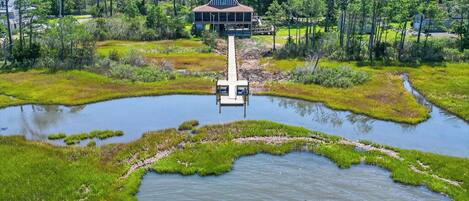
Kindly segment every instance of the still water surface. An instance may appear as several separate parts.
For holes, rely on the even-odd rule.
[[[47,134],[59,132],[70,134],[82,132],[88,132],[95,129],[108,129],[121,130],[125,132],[124,136],[97,142],[99,143],[128,142],[139,138],[143,132],[165,128],[176,127],[183,121],[191,119],[197,119],[203,124],[212,124],[221,123],[244,119],[243,114],[243,108],[224,107],[220,115],[213,96],[181,95],[172,95],[170,96],[130,98],[115,100],[75,107],[55,106],[35,106],[31,105],[5,108],[0,110],[0,135],[24,134],[28,139],[39,140],[47,140]],[[338,111],[327,108],[323,104],[279,97],[253,96],[250,100],[246,119],[269,120],[303,127],[355,140],[364,139],[383,144],[409,149],[414,149],[457,156],[469,157],[469,124],[460,119],[433,106],[430,119],[417,125],[409,125],[379,120],[345,111]]]
[[[212,176],[202,177],[197,175],[189,176],[149,173],[144,178],[137,196],[139,200],[208,200],[250,200],[254,201],[263,200],[323,200],[360,201],[364,200],[373,201],[425,201],[450,200],[445,196],[432,192],[425,188],[409,186],[395,183],[391,180],[387,171],[375,167],[362,165],[354,166],[349,169],[339,169],[328,159],[309,153],[292,153],[281,157],[262,154],[254,156],[244,157],[236,161],[232,171],[221,176]]]
[[[125,132],[124,136],[97,142],[98,144],[120,142],[128,142],[138,138],[147,131],[176,127],[183,121],[191,119],[197,119],[203,124],[216,124],[245,119],[260,120],[269,120],[303,127],[355,140],[362,139],[406,149],[413,149],[456,156],[469,157],[469,123],[434,106],[413,90],[408,82],[404,82],[404,87],[415,96],[417,100],[431,110],[431,118],[426,121],[416,125],[411,125],[379,120],[364,115],[360,115],[349,112],[330,109],[322,104],[287,98],[262,96],[254,96],[250,98],[250,104],[247,110],[247,118],[243,114],[243,108],[237,107],[226,107],[219,113],[213,96],[185,95],[175,95],[152,97],[127,98],[74,107],[29,105],[0,109],[0,135],[7,135],[24,134],[28,139],[37,140],[47,140],[47,135],[51,133],[64,132],[68,135],[98,129],[106,129],[121,130]],[[52,142],[60,144],[59,140]]]
[[[403,84],[420,102],[431,110],[431,119],[416,125],[411,125],[379,120],[345,111],[332,110],[322,104],[286,98],[262,96],[251,97],[246,119],[241,108],[225,108],[219,113],[213,96],[181,95],[129,98],[115,100],[74,107],[30,105],[0,109],[0,135],[10,135],[23,134],[29,139],[47,141],[47,134],[61,132],[69,134],[91,131],[97,129],[111,129],[125,131],[125,136],[98,141],[98,144],[133,141],[138,138],[146,131],[175,127],[185,120],[197,119],[203,124],[216,124],[245,119],[260,120],[269,120],[303,127],[355,140],[364,139],[379,143],[407,149],[414,149],[456,156],[469,157],[469,124],[461,119],[444,111],[428,102],[410,87],[409,82]],[[431,192],[424,188],[405,186],[392,182],[387,172],[378,168],[360,165],[346,170],[339,170],[330,160],[308,153],[295,153],[280,157],[261,155],[243,158],[236,162],[234,171],[219,177],[212,177],[148,174],[144,177],[138,198],[142,200],[448,200],[444,196]],[[60,144],[59,140],[52,143]]]

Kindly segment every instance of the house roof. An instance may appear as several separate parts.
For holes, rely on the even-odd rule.
[[[250,7],[239,3],[237,0],[209,0],[211,1],[207,4],[200,6],[197,7],[193,9],[193,12],[254,12],[253,8]]]

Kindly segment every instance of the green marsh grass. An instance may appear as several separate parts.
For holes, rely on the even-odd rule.
[[[209,79],[190,77],[181,77],[173,80],[145,83],[117,80],[100,75],[84,71],[62,71],[55,73],[48,73],[43,70],[32,70],[32,71],[13,73],[0,73],[0,94],[7,94],[16,98],[1,98],[6,96],[0,96],[0,108],[10,106],[25,104],[50,104],[73,105],[78,105],[126,97],[142,96],[176,94],[208,94],[212,92],[213,81]]]
[[[469,63],[451,63],[430,65],[410,66],[405,64],[393,65],[380,64],[374,67],[360,64],[356,62],[345,62],[325,60],[321,60],[319,66],[332,68],[345,65],[350,66],[357,70],[363,70],[374,75],[373,77],[383,80],[376,80],[372,81],[373,86],[369,86],[374,91],[366,90],[373,93],[374,95],[368,93],[359,95],[362,99],[368,97],[374,97],[378,94],[383,93],[383,90],[390,89],[391,93],[405,93],[402,87],[396,85],[392,86],[385,84],[386,79],[382,75],[392,75],[390,77],[397,77],[398,74],[407,73],[413,86],[429,100],[433,103],[462,118],[469,122]],[[271,58],[263,58],[260,65],[265,65],[268,71],[277,72],[288,72],[300,66],[304,66],[305,61],[298,59],[289,59],[279,60]],[[313,96],[304,94],[300,94],[288,97],[303,96],[306,100],[321,101]],[[415,120],[405,120],[402,117],[403,122],[415,122]],[[394,121],[392,115],[388,115],[387,119]],[[285,88],[282,94],[287,95],[293,92],[288,93]],[[402,102],[403,100],[397,99],[393,100],[397,102]],[[366,112],[367,115],[373,116]],[[312,88],[318,89],[316,86]],[[382,116],[380,113],[378,116]]]
[[[88,133],[82,133],[70,135],[66,136],[66,135],[62,133],[58,134],[53,134],[49,135],[49,139],[52,140],[64,139],[64,143],[68,145],[71,145],[78,144],[82,141],[87,139],[92,139],[97,138],[101,140],[117,136],[123,136],[125,132],[119,130],[115,131],[111,130],[94,130]],[[95,142],[91,140],[90,143]],[[96,143],[93,144],[96,145]]]
[[[91,137],[88,133],[78,133],[80,134],[76,134],[70,135],[64,138],[64,143],[68,144],[66,145],[71,145],[78,144],[82,141],[88,139],[92,138]]]
[[[52,104],[77,105],[125,97],[174,94],[210,94],[213,90],[213,79],[180,76],[173,80],[146,83],[117,80],[103,76],[83,71],[61,71],[53,74],[38,70],[33,71],[0,74],[0,94],[7,94],[15,98],[0,98],[0,107],[4,107],[22,104]],[[310,101],[318,101],[323,102],[327,105],[336,109],[347,110],[377,118],[400,122],[413,123],[423,121],[429,116],[425,108],[417,103],[403,88],[400,77],[391,72],[365,68],[359,68],[371,74],[371,80],[362,85],[346,89],[338,89],[322,87],[317,85],[306,85],[291,83],[266,83],[264,89],[257,94],[273,95],[304,99]]]
[[[364,114],[379,119],[387,120],[406,123],[415,124],[425,120],[429,117],[428,110],[414,99],[410,93],[407,93],[402,84],[401,78],[397,75],[384,72],[375,72],[370,74],[371,79],[363,84],[348,88],[332,88],[311,84],[302,84],[290,82],[277,83],[273,82],[265,85],[265,91],[259,94],[296,98],[316,102],[322,102],[329,107],[340,110],[348,110],[360,114]]]
[[[180,124],[182,125],[179,125],[178,130],[181,131],[191,130],[195,127],[199,125],[199,121],[197,120],[189,120],[187,121],[186,121]]]
[[[52,133],[54,134],[49,134],[48,137],[49,140],[54,140],[63,139],[68,136],[65,135],[67,134],[61,133]]]
[[[97,46],[97,53],[102,56],[107,56],[112,53],[116,54],[120,57],[124,57],[126,55],[132,50],[136,50],[141,51],[149,62],[157,62],[162,60],[166,60],[172,63],[175,69],[186,69],[191,71],[202,72],[210,71],[217,72],[225,70],[226,66],[226,56],[208,52],[206,51],[207,47],[199,40],[179,39],[181,40],[168,40],[147,42],[149,41],[142,42],[134,41],[118,41],[114,40],[99,42]]]
[[[93,138],[95,137],[101,140],[102,140],[113,137],[118,136],[123,136],[124,134],[124,132],[119,130],[115,131],[111,130],[94,130],[89,133],[89,136]]]
[[[329,158],[341,168],[347,168],[360,163],[381,167],[391,172],[391,177],[394,181],[408,185],[425,186],[434,191],[443,193],[457,201],[469,201],[469,159],[446,156],[412,150],[404,150],[393,148],[399,155],[401,159],[391,157],[381,152],[357,150],[352,146],[339,143],[342,138],[308,130],[304,128],[291,126],[268,121],[240,121],[227,124],[204,126],[198,129],[199,134],[193,135],[181,133],[174,129],[147,132],[141,138],[126,144],[110,144],[99,147],[58,147],[41,142],[32,142],[16,136],[0,136],[0,153],[4,158],[0,163],[0,184],[0,200],[76,200],[80,199],[95,200],[134,200],[141,180],[148,169],[139,169],[126,178],[121,178],[131,165],[153,156],[160,151],[178,147],[172,154],[152,164],[151,169],[161,173],[170,173],[210,175],[219,175],[230,171],[235,160],[240,157],[262,153],[281,155],[294,151],[308,151]],[[311,137],[322,140],[322,143],[304,141],[300,139],[276,144],[259,141],[240,143],[232,141],[236,137],[268,136]],[[458,182],[459,186],[452,185],[438,178],[438,177]],[[422,172],[413,171],[412,166]]]

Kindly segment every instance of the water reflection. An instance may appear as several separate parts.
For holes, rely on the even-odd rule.
[[[343,111],[338,111],[332,110],[326,107],[321,103],[314,103],[306,101],[293,99],[288,99],[276,97],[269,97],[271,103],[278,102],[278,106],[287,109],[292,109],[298,114],[302,117],[308,116],[312,118],[312,121],[322,124],[327,124],[334,128],[338,128],[344,125],[344,121],[346,121],[355,127],[353,128],[359,132],[359,133],[366,134],[372,131],[373,127],[374,119],[369,117],[352,113],[346,114],[344,118]]]
[[[26,105],[16,108],[20,110],[18,118],[20,127],[14,134],[24,134],[26,138],[30,139],[43,140],[47,139],[47,131],[51,128],[55,127],[59,124],[66,118],[68,114],[78,113],[87,107],[85,105],[68,107],[55,105]],[[2,127],[0,131],[4,131],[8,130],[8,127]]]
[[[358,115],[354,114],[350,114],[348,115],[347,116],[347,120],[353,124],[351,125],[355,125],[359,132],[366,134],[371,132],[373,128],[373,126],[372,126],[374,121],[373,119],[366,116]]]
[[[0,110],[0,127],[7,128],[0,130],[0,135],[15,134],[24,134],[28,139],[39,140],[45,140],[50,133],[63,132],[67,134],[86,132],[97,129],[108,129],[121,130],[125,132],[124,136],[96,142],[100,144],[122,142],[128,142],[139,138],[143,132],[178,126],[182,121],[190,119],[197,119],[203,124],[217,124],[244,119],[242,108],[230,107],[224,108],[223,113],[219,114],[217,108],[213,106],[213,96],[183,95],[172,95],[170,96],[127,98],[75,107],[53,106],[33,106],[11,107]],[[457,156],[469,156],[469,124],[458,118],[441,112],[437,107],[433,107],[430,119],[417,125],[402,124],[374,119],[370,117],[345,111],[340,111],[327,108],[323,104],[278,97],[254,96],[250,100],[247,119],[256,120],[269,120],[277,122],[305,127],[309,129],[340,136],[354,140],[367,140],[406,149],[414,149]]]
[[[316,122],[325,124],[329,124],[335,127],[340,127],[343,123],[343,119],[339,117],[338,112],[325,109],[324,105],[321,103],[314,103],[300,100],[292,99],[288,99],[276,97],[268,97],[272,103],[278,102],[277,106],[288,109],[293,109],[296,113],[302,117],[308,116],[312,116],[312,120]]]

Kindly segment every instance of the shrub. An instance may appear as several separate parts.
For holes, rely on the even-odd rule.
[[[109,52],[108,58],[111,60],[115,61],[119,61],[120,59],[120,57],[117,50],[113,49]]]
[[[159,37],[155,30],[151,29],[145,29],[145,30],[142,34],[141,39],[145,41],[157,40]]]
[[[162,70],[171,71],[175,70],[174,69],[173,65],[170,61],[166,60],[162,59],[164,60],[159,60],[156,65]]]
[[[19,41],[15,41],[15,47],[14,45],[13,48],[13,54],[12,56],[15,61],[20,63],[23,66],[33,66],[38,58],[40,58],[41,54],[40,51],[41,47],[39,43],[32,43],[31,46],[32,47],[26,46],[21,49],[19,44],[16,44],[17,43],[19,43]]]
[[[188,120],[190,121],[186,121],[181,124],[178,128],[179,131],[191,130],[195,127],[199,125],[199,124],[198,120]]]
[[[172,72],[170,71],[162,70],[150,67],[146,67],[142,68],[136,68],[136,70],[134,72],[134,81],[149,82],[153,82],[167,80],[171,78],[171,76]]]
[[[464,52],[461,52],[457,49],[448,48],[444,48],[443,50],[444,58],[445,61],[454,62],[460,62],[469,61],[469,50],[465,50]]]
[[[206,31],[205,30],[202,34],[203,43],[212,49],[216,47],[216,43],[217,35],[215,32]]]
[[[49,140],[56,140],[65,138],[67,136],[63,133],[56,133],[52,134],[49,134],[48,137]]]
[[[327,68],[317,68],[319,69],[305,68],[296,68],[291,74],[291,76],[294,81],[306,84],[316,84],[328,87],[333,87],[346,88],[351,87],[355,85],[361,84],[369,80],[369,76],[367,73],[360,71],[354,71],[349,67]]]
[[[124,64],[118,64],[110,67],[109,72],[110,76],[114,78],[121,79],[129,80],[133,80],[134,76],[134,70],[136,67]]]
[[[122,64],[118,64],[110,67],[109,73],[111,77],[119,79],[123,79],[127,80],[145,82],[154,82],[167,80],[171,80],[176,78],[173,72],[169,70],[165,70],[153,67],[138,67]]]
[[[144,66],[146,63],[143,55],[140,51],[133,49],[131,50],[130,50],[125,59],[125,63],[130,65],[137,66]]]

